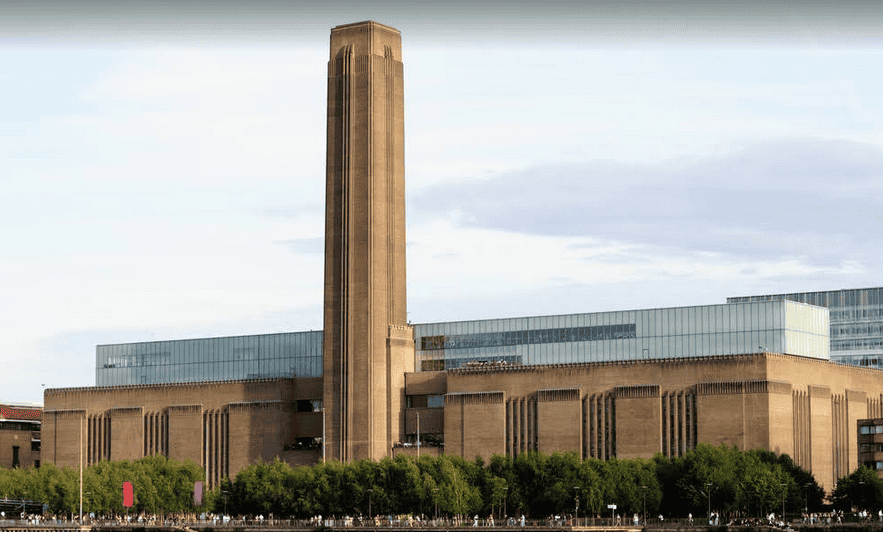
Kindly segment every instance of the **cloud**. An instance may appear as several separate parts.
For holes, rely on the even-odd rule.
[[[585,237],[693,252],[716,252],[763,258],[806,255],[829,266],[852,256],[864,261],[883,251],[883,245],[870,236],[883,233],[883,206],[878,202],[883,182],[883,148],[853,142],[812,139],[793,139],[750,146],[728,155],[696,161],[676,161],[654,167],[598,162],[531,168],[486,179],[432,186],[415,195],[412,212],[428,218],[445,217],[465,227],[485,228],[534,235]]]

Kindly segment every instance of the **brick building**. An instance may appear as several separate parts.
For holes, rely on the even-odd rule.
[[[41,458],[41,428],[42,408],[34,406],[0,404],[0,467],[7,468],[39,466]]]
[[[47,390],[45,397],[43,459],[60,466],[76,466],[82,460],[87,466],[102,460],[134,460],[157,453],[179,460],[191,460],[205,467],[207,480],[212,487],[225,477],[232,477],[246,465],[279,457],[293,464],[313,464],[321,458],[322,412],[315,409],[315,397],[321,398],[321,378],[293,379],[281,378],[114,387],[97,387]]]
[[[47,389],[43,422],[44,460],[61,465],[77,464],[82,449],[85,462],[136,458],[156,453],[201,463],[212,486],[251,463],[280,457],[293,464],[311,464],[323,458],[349,460],[401,453],[444,453],[474,457],[502,453],[574,451],[587,458],[679,456],[701,441],[788,453],[826,488],[858,465],[857,420],[883,417],[883,372],[829,362],[829,312],[824,307],[780,299],[731,303],[724,305],[412,325],[407,323],[405,288],[403,72],[399,31],[371,21],[333,28],[329,55],[326,202],[324,331],[98,346],[96,364],[97,388]]]

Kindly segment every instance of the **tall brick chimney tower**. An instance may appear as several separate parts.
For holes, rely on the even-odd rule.
[[[403,439],[404,373],[414,371],[414,345],[412,329],[408,326],[406,307],[403,66],[401,60],[401,36],[399,30],[371,21],[338,26],[331,30],[328,87],[324,315],[324,405],[326,420],[326,458],[347,461],[365,458],[379,459],[390,454],[393,444]]]

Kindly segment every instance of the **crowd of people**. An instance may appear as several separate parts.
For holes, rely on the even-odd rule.
[[[318,515],[309,519],[279,518],[264,515],[234,516],[210,513],[184,516],[152,514],[112,516],[108,517],[89,514],[80,519],[76,516],[62,516],[21,513],[17,512],[10,516],[0,511],[0,524],[12,522],[29,526],[73,526],[79,523],[141,527],[148,526],[164,526],[175,527],[208,525],[233,527],[246,526],[287,527],[300,530],[362,528],[394,529],[497,528],[501,529],[524,528],[566,528],[574,526],[608,524],[641,528],[663,529],[667,521],[662,514],[645,519],[635,512],[629,521],[619,514],[614,515],[577,518],[569,514],[551,515],[542,520],[528,520],[524,515],[482,518],[478,515],[447,517],[429,517],[425,515],[392,515],[325,517]],[[883,528],[883,510],[874,513],[865,510],[845,515],[841,512],[812,513],[804,512],[800,518],[792,517],[790,522],[773,511],[761,518],[734,515],[722,520],[720,512],[712,511],[707,518],[708,526],[788,528],[800,524],[807,527],[825,527],[847,523],[879,524]],[[693,526],[704,526],[704,519],[694,522],[692,512],[685,518],[678,518],[671,521],[670,527]]]

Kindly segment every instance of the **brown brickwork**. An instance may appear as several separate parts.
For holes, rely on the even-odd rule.
[[[40,423],[42,416],[41,409],[32,407],[22,408],[0,405],[0,468],[10,468],[14,467],[29,468],[39,465],[41,460],[41,438]]]
[[[188,459],[201,465],[203,458],[203,452],[204,444],[203,440],[204,432],[202,431],[204,410],[202,404],[192,404],[190,405],[181,405],[169,406],[167,410],[168,433],[175,436],[170,443],[169,455],[180,460]]]
[[[478,456],[489,458],[492,454],[505,454],[505,401],[504,394],[500,392],[477,392],[473,393],[456,393],[445,395],[445,453],[460,455],[468,459],[473,459]]]
[[[617,456],[624,459],[651,456],[662,451],[661,446],[662,424],[662,405],[659,385],[636,385],[628,387],[616,387],[615,392],[616,411],[615,428],[617,439]]]
[[[582,426],[582,396],[580,390],[575,388],[568,389],[548,389],[537,391],[537,418],[538,450],[548,453],[581,450],[583,437]]]
[[[224,477],[233,475],[246,465],[279,457],[293,464],[312,464],[319,460],[319,450],[297,450],[292,446],[299,437],[321,437],[321,413],[295,413],[297,400],[313,400],[321,396],[321,378],[251,380],[161,385],[67,389],[48,389],[45,394],[43,460],[62,466],[79,465],[79,432],[82,424],[84,463],[89,464],[102,460],[131,460],[158,453],[179,460],[190,460],[205,467],[209,483],[214,486]]]
[[[345,461],[364,458],[379,459],[390,454],[394,444],[403,440],[404,373],[414,370],[414,344],[406,313],[403,65],[401,61],[401,34],[393,28],[369,21],[336,27],[332,30],[328,71],[324,336],[324,401],[328,457]]]
[[[650,457],[660,451],[667,456],[680,456],[700,442],[733,445],[745,450],[759,448],[790,455],[829,490],[837,479],[857,464],[857,448],[853,437],[858,417],[879,409],[883,392],[883,372],[875,369],[852,367],[812,358],[763,353],[733,356],[560,365],[467,368],[406,378],[406,383],[424,395],[446,390],[448,401],[445,408],[445,452],[470,457],[478,448],[486,458],[502,441],[507,452],[514,455],[537,449],[544,451],[574,451],[585,457]],[[502,408],[481,413],[481,425],[463,414],[478,414],[452,398],[474,396],[483,392],[506,400]],[[551,401],[556,393],[567,400]],[[570,398],[579,393],[579,402]]]

